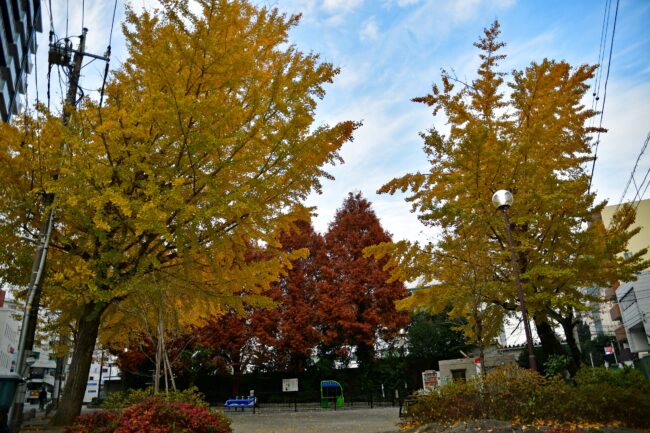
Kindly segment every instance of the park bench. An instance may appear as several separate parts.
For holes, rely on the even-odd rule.
[[[246,408],[253,408],[253,413],[255,413],[256,401],[257,403],[256,397],[252,397],[248,398],[229,399],[224,403],[224,407],[237,410],[241,407],[242,411]]]

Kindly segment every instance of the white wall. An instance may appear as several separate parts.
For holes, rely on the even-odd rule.
[[[639,274],[637,281],[629,282],[623,284],[617,289],[616,294],[621,311],[623,322],[625,326],[628,337],[631,352],[641,352],[650,350],[650,270]]]
[[[5,374],[11,372],[14,366],[18,347],[19,333],[19,324],[13,317],[15,310],[12,303],[9,301],[5,301],[2,307],[0,307],[0,373]]]

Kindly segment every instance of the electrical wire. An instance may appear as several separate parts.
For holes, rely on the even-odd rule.
[[[637,194],[643,186],[645,182],[645,187],[643,191],[640,195],[638,194],[638,199],[636,200],[636,204],[634,208],[636,212],[636,210],[643,199],[650,185],[650,182],[646,182],[650,174],[650,168],[649,168],[645,175],[644,179],[640,186],[638,192],[637,190]]]
[[[621,205],[624,201],[628,190],[630,185],[633,181],[635,173],[640,161],[646,150],[650,141],[650,131],[647,135],[643,145],[636,160],[632,170],[629,178],[627,182],[620,200],[617,207],[617,212]],[[649,174],[646,174],[644,181],[641,185],[642,187]],[[638,195],[639,188],[635,188],[637,189],[637,197]],[[641,196],[645,195],[645,190],[644,192]],[[647,185],[646,188],[647,191]]]
[[[91,64],[98,59],[95,58],[93,58],[85,64],[81,66],[81,69],[83,69],[90,65]]]
[[[613,25],[610,46],[608,62],[603,94],[603,100],[600,112],[599,129],[594,149],[593,163],[589,180],[588,192],[590,192],[597,158],[597,154],[600,141],[600,137],[604,113],[607,94],[608,79],[610,74],[614,40],[616,29],[617,20],[620,0],[617,0]]]
[[[601,25],[601,31],[598,54],[596,62],[597,70],[594,79],[592,97],[591,110],[596,114],[598,114],[598,102],[600,99],[600,93],[602,81],[602,73],[604,68],[602,64],[606,47],[606,43],[608,32],[611,13],[611,0],[606,0],[603,15],[603,19]],[[595,115],[590,117],[589,122],[589,129],[592,129],[597,116]],[[588,162],[585,171],[589,169]]]
[[[116,11],[117,4],[117,0],[115,0],[114,4],[114,8],[113,12],[112,19],[111,27],[109,35],[109,45],[108,43],[109,48],[109,50],[112,42],[112,35],[114,26]]]
[[[112,35],[114,27],[115,17],[116,14],[117,0],[115,0],[110,31],[109,34],[109,42],[107,47],[106,58],[107,58],[104,73],[100,94],[100,100],[98,108],[100,111],[101,116],[101,110],[103,103],[105,88],[107,80],[109,70],[109,66],[111,51],[112,39]]]
[[[603,16],[603,21],[601,27],[601,35],[599,47],[599,51],[597,60],[598,70],[596,74],[594,87],[594,91],[592,95],[592,110],[596,110],[600,96],[600,88],[603,68],[602,65],[606,46],[606,42],[608,31],[611,6],[611,0],[607,0],[605,4],[605,10]],[[594,118],[592,116],[591,121],[593,125]]]

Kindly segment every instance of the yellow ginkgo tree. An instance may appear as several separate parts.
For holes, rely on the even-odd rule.
[[[5,279],[25,284],[28,259],[29,239],[47,213],[38,197],[54,193],[55,220],[43,297],[44,304],[76,323],[76,335],[70,370],[55,422],[66,425],[79,413],[97,334],[106,312],[140,292],[150,275],[163,272],[174,278],[187,321],[199,321],[205,313],[217,311],[222,303],[241,302],[241,297],[228,295],[244,291],[259,295],[295,257],[281,251],[274,233],[308,214],[299,204],[309,193],[320,188],[319,179],[328,176],[323,166],[340,160],[338,150],[349,139],[359,124],[348,120],[333,126],[313,124],[318,100],[324,96],[324,88],[339,72],[333,65],[320,61],[317,54],[304,54],[288,43],[288,31],[299,22],[299,16],[282,15],[275,9],[257,7],[244,0],[163,0],[159,9],[140,13],[129,10],[123,27],[129,54],[106,85],[104,106],[85,98],[65,126],[46,113],[25,117],[12,126],[0,125],[0,161],[4,178],[0,188],[0,231],[3,235],[2,270]],[[248,260],[251,246],[264,249],[263,260]]]
[[[557,324],[563,327],[572,352],[572,361],[580,363],[580,354],[572,332],[581,311],[587,310],[591,301],[598,300],[583,289],[595,285],[604,286],[618,280],[628,280],[649,264],[641,258],[645,250],[628,257],[623,256],[629,239],[639,231],[630,229],[635,216],[629,206],[623,206],[609,230],[604,230],[595,217],[606,203],[595,203],[595,192],[590,190],[586,164],[593,160],[591,138],[596,129],[588,126],[589,120],[597,114],[582,104],[596,67],[585,65],[574,67],[565,62],[545,59],[513,72],[506,83],[506,74],[498,70],[504,44],[498,40],[499,25],[496,21],[476,43],[481,61],[475,80],[464,83],[444,71],[441,85],[434,85],[431,94],[414,100],[431,106],[435,115],[444,115],[451,128],[446,136],[434,128],[423,134],[424,150],[430,165],[428,171],[407,174],[392,180],[379,190],[384,193],[408,192],[407,198],[422,223],[440,229],[441,237],[425,244],[408,242],[381,245],[368,250],[367,254],[390,255],[395,278],[417,280],[431,288],[406,303],[407,308],[425,304],[441,307],[450,304],[471,319],[473,310],[498,318],[498,308],[505,314],[519,310],[503,216],[492,207],[491,196],[499,189],[509,189],[516,198],[508,213],[528,309],[546,354],[564,354],[555,331]],[[441,298],[433,301],[422,299],[431,296]]]

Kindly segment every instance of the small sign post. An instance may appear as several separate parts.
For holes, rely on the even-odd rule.
[[[293,393],[294,397],[294,411],[297,412],[297,404],[298,382],[298,378],[290,378],[288,379],[282,379],[282,391],[284,392]]]

